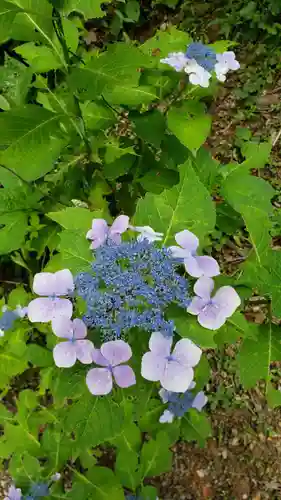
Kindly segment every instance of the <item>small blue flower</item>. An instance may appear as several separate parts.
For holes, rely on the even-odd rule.
[[[196,408],[200,413],[207,402],[207,398],[202,390],[195,395],[191,391],[195,386],[195,382],[192,382],[186,392],[182,394],[174,392],[168,391],[162,388],[159,392],[160,397],[163,403],[168,403],[168,409],[166,409],[159,419],[160,423],[172,423],[175,417],[181,418],[190,408]]]
[[[216,62],[216,55],[214,51],[205,45],[200,42],[194,42],[189,45],[186,52],[185,56],[189,59],[193,59],[202,67],[207,71],[211,71],[214,69]]]
[[[4,311],[0,319],[0,330],[5,331],[11,329],[13,326],[14,321],[19,317],[16,313],[12,311],[7,310],[5,311]]]

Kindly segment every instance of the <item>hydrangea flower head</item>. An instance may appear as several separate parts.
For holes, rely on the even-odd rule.
[[[185,56],[186,56],[188,60],[194,60],[204,69],[209,72],[213,70],[215,66],[216,60],[216,55],[214,51],[210,48],[200,42],[192,42],[187,48]]]
[[[226,79],[226,75],[229,71],[230,70],[235,71],[239,69],[240,68],[240,64],[239,63],[236,59],[235,54],[233,51],[226,51],[225,53],[219,54],[216,55],[216,59],[217,61],[215,65],[215,69],[216,75],[219,81],[224,82]]]
[[[105,395],[111,392],[113,385],[113,378],[119,387],[124,388],[130,387],[136,383],[135,375],[131,367],[123,364],[131,358],[132,354],[131,347],[127,343],[122,340],[117,340],[104,343],[99,350],[97,348],[92,354],[92,360],[98,365],[102,366],[102,368],[94,368],[89,371],[86,378],[87,385],[91,393],[95,395]]]
[[[187,272],[193,277],[199,277],[203,276],[212,277],[220,274],[219,267],[217,261],[213,257],[207,256],[197,256],[197,249],[199,245],[199,241],[197,237],[191,232],[187,230],[183,230],[175,235],[175,239],[179,246],[174,246],[170,247],[171,252],[175,258],[183,259],[184,264]]]
[[[77,294],[86,301],[87,309],[83,319],[88,327],[100,328],[106,340],[118,338],[124,333],[134,327],[148,331],[160,330],[171,336],[174,329],[174,322],[165,318],[165,308],[173,302],[184,309],[190,304],[187,279],[177,274],[177,261],[173,259],[170,251],[164,247],[158,248],[144,237],[143,241],[122,242],[119,246],[111,242],[106,243],[95,251],[95,259],[92,266],[92,273],[81,273],[75,279]]]
[[[189,387],[193,379],[194,374],[193,367],[197,365],[200,359],[202,353],[201,349],[188,339],[182,339],[177,342],[171,354],[172,338],[165,337],[161,332],[154,332],[150,338],[149,345],[150,351],[143,355],[141,369],[141,373],[144,378],[151,381],[160,381],[162,387],[168,391],[177,392],[185,392]]]
[[[194,291],[196,295],[187,309],[188,312],[194,315],[197,315],[199,324],[205,328],[215,330],[221,327],[226,322],[227,318],[231,316],[240,305],[241,301],[239,296],[233,287],[229,286],[223,286],[217,291],[213,297],[210,296],[214,288],[214,281],[210,278],[203,276],[197,280],[194,286]]]
[[[207,402],[207,398],[202,390],[195,395],[190,391],[197,385],[192,381],[186,392],[182,394],[177,393],[168,391],[164,389],[160,389],[159,394],[161,398],[163,403],[169,403],[168,409],[166,409],[162,415],[159,420],[160,423],[172,423],[175,417],[181,418],[190,408],[196,408],[200,413]]]
[[[13,485],[11,485],[8,491],[8,496],[5,497],[4,500],[21,500],[22,498],[22,493],[20,488],[17,488]]]
[[[44,272],[35,275],[33,283],[33,290],[36,294],[41,296],[41,298],[37,298],[31,301],[28,306],[28,317],[31,322],[47,322],[51,321],[58,316],[71,317],[73,309],[71,301],[65,298],[60,297],[72,294],[74,287],[73,277],[70,271],[66,269],[54,273]]]
[[[53,351],[53,355],[56,366],[65,368],[73,366],[77,359],[84,364],[90,364],[92,361],[92,354],[94,347],[91,341],[86,339],[87,334],[87,330],[86,326],[81,319],[76,318],[73,321],[65,317],[57,317],[52,322],[52,328],[56,336],[67,339],[67,340],[56,345]]]
[[[204,88],[208,88],[209,84],[209,81],[211,77],[211,73],[206,70],[201,66],[199,65],[195,59],[191,59],[185,67],[184,70],[189,76],[189,80],[191,84],[196,85],[198,85]]]
[[[94,219],[92,223],[92,228],[87,233],[86,238],[92,240],[90,248],[95,249],[102,245],[109,239],[116,243],[121,243],[121,234],[125,232],[128,228],[129,222],[129,217],[125,215],[121,215],[116,218],[110,228],[107,223],[104,219]]]

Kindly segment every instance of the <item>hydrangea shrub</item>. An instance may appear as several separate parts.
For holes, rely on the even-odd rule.
[[[106,7],[99,2],[76,1],[56,3],[45,0],[25,2],[3,1],[1,43],[13,41],[17,60],[5,53],[1,99],[0,220],[0,252],[4,286],[0,306],[1,461],[13,479],[6,498],[10,500],[35,500],[42,498],[115,500],[134,499],[156,500],[158,493],[146,480],[172,468],[172,445],[179,439],[195,441],[202,447],[210,434],[207,385],[211,375],[206,351],[237,341],[237,361],[241,382],[247,390],[263,378],[267,401],[273,407],[281,404],[280,391],[271,376],[270,363],[281,359],[281,349],[276,318],[280,318],[280,252],[272,246],[272,234],[276,233],[273,204],[274,190],[264,179],[251,175],[252,170],[262,168],[269,158],[270,144],[240,139],[243,162],[220,165],[208,152],[204,145],[212,126],[208,106],[212,95],[230,72],[240,69],[229,40],[207,45],[191,39],[188,33],[169,26],[140,45],[126,38],[101,48],[87,46],[87,20],[103,17],[106,24]],[[242,238],[247,242],[236,273],[227,274],[217,261],[217,237],[237,241]],[[257,292],[267,311],[265,325],[258,326],[246,321],[243,312]],[[101,449],[113,450],[115,459],[111,468],[100,465]],[[6,279],[6,268],[21,278],[17,281]]]

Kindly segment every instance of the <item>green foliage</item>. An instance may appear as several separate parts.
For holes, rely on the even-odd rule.
[[[239,380],[246,390],[264,380],[268,404],[274,408],[280,406],[281,398],[271,369],[281,358],[280,334],[274,324],[281,318],[281,251],[273,245],[272,236],[278,233],[278,215],[271,202],[278,195],[269,182],[256,175],[270,160],[271,142],[258,142],[244,130],[237,131],[237,142],[243,162],[221,165],[204,147],[211,128],[210,102],[216,83],[205,90],[189,85],[184,74],[159,61],[172,52],[184,52],[191,39],[188,32],[167,26],[141,44],[131,38],[144,19],[145,6],[134,0],[114,3],[97,0],[0,0],[0,39],[4,53],[0,73],[0,263],[3,268],[3,290],[1,284],[0,321],[7,306],[10,312],[27,305],[34,296],[30,290],[35,273],[68,269],[74,274],[90,272],[93,254],[86,236],[95,218],[105,218],[109,225],[117,214],[128,214],[132,225],[149,226],[163,234],[163,245],[175,245],[175,233],[189,228],[200,240],[199,253],[216,256],[226,241],[238,247],[242,259],[234,273],[215,278],[220,286],[234,286],[242,299],[242,307],[216,331],[203,328],[194,317],[173,305],[165,311],[166,318],[175,322],[175,339],[189,338],[203,349],[203,354],[195,372],[196,391],[203,390],[213,376],[205,350],[216,350],[217,357],[226,344],[236,343]],[[39,481],[50,484],[52,474],[62,471],[63,477],[71,476],[72,489],[65,491],[63,481],[50,485],[51,498],[71,499],[124,500],[126,493],[152,500],[157,498],[156,488],[145,484],[146,477],[157,476],[172,469],[172,445],[180,438],[203,446],[211,434],[210,422],[205,413],[192,408],[170,425],[158,421],[166,408],[159,398],[159,387],[140,378],[140,361],[149,341],[145,331],[129,332],[133,353],[131,361],[137,376],[137,384],[129,389],[115,388],[108,396],[96,397],[89,393],[85,380],[89,367],[79,362],[69,370],[55,367],[52,351],[57,342],[50,325],[17,318],[11,328],[0,335],[0,418],[3,429],[0,441],[0,458],[26,496],[32,483]],[[265,325],[258,326],[247,321],[242,311],[251,304],[251,294],[258,292],[266,316]],[[113,467],[104,467],[100,456],[110,447],[116,457]],[[257,0],[241,10],[240,16],[249,20],[259,4]],[[74,317],[82,316],[86,310],[83,300],[74,300]],[[103,339],[99,330],[89,329],[89,338],[98,346]],[[231,42],[222,40],[211,45],[216,52],[227,50]],[[95,39],[100,31],[106,33],[102,40]],[[175,1],[163,2],[174,9]],[[190,278],[190,296],[194,282]]]

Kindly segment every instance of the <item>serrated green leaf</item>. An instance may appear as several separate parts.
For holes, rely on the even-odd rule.
[[[165,169],[159,167],[155,169],[151,168],[145,175],[138,179],[138,181],[146,191],[154,193],[159,194],[165,189],[170,188],[175,185],[179,183],[179,176],[177,170]]]
[[[28,305],[28,304],[30,300],[30,294],[28,294],[23,286],[19,286],[10,292],[8,300],[8,304],[11,309],[15,309],[19,304],[22,307]]]
[[[181,432],[182,437],[187,441],[196,441],[200,446],[204,446],[207,438],[211,436],[212,433],[210,423],[208,419],[205,414],[194,409],[190,409],[189,412],[184,415],[182,419]]]
[[[212,157],[210,152],[203,147],[197,151],[196,157],[192,158],[193,167],[198,176],[201,181],[210,192],[214,187],[218,173],[218,168],[219,162]]]
[[[90,271],[93,258],[92,253],[90,249],[89,241],[86,239],[85,235],[81,234],[81,231],[75,231],[67,230],[60,233],[60,244],[59,246],[63,261],[66,266],[73,274]]]
[[[46,72],[57,69],[62,67],[62,62],[53,51],[51,48],[43,45],[41,46],[36,45],[34,42],[28,42],[16,48],[15,51],[25,59],[34,72],[41,73]]]
[[[135,160],[134,156],[132,155],[125,155],[121,157],[110,163],[105,163],[103,167],[103,172],[107,180],[114,180],[121,176],[122,176],[129,172]]]
[[[243,156],[247,159],[243,162],[243,166],[248,169],[261,168],[265,166],[265,164],[269,162],[270,153],[271,153],[272,146],[271,142],[263,142],[258,144],[254,142],[250,141],[245,141],[242,147],[242,152]]]
[[[149,225],[156,230],[164,233],[164,244],[173,244],[175,233],[184,229],[188,229],[193,232],[201,239],[209,232],[213,230],[215,223],[215,207],[208,192],[195,173],[190,161],[188,161],[179,167],[180,178],[180,182],[171,189],[164,190],[160,195],[154,195],[147,193],[145,197],[138,202],[134,219],[134,225]]]
[[[237,357],[241,382],[246,389],[253,387],[259,380],[263,379],[267,381],[269,373],[269,369],[271,358],[272,340],[271,325],[263,325],[259,329],[257,340],[245,339],[240,349]]]
[[[38,202],[40,198],[40,193],[32,190],[32,189],[25,186],[19,186],[16,188],[11,188],[1,189],[0,194],[0,214],[18,212],[22,210],[26,210],[38,208]]]
[[[133,147],[134,146],[125,147],[125,148],[121,145],[119,144],[119,140],[113,137],[111,137],[106,144],[106,149],[104,157],[106,163],[110,163],[118,159],[127,154],[136,155],[136,153]]]
[[[119,105],[135,106],[148,104],[155,100],[159,99],[158,98],[153,87],[151,86],[144,86],[146,85],[138,86],[130,85],[130,83],[123,82],[119,81],[118,87],[115,87],[110,90],[106,90],[103,95],[111,104],[116,105],[121,104]]]
[[[121,450],[117,454],[115,466],[115,472],[119,480],[123,486],[131,490],[135,491],[141,482],[142,478],[140,469],[139,468],[138,453],[132,450],[128,451]]]
[[[47,215],[49,218],[61,225],[64,229],[73,230],[79,230],[86,233],[90,228],[91,230],[92,220],[97,217],[101,217],[101,213],[96,211],[92,212],[88,209],[77,207],[68,207],[64,209],[57,212],[49,212]]]
[[[123,82],[133,87],[137,86],[140,75],[139,70],[141,67],[150,63],[150,59],[146,56],[135,46],[122,43],[118,43],[109,46],[107,51],[92,57],[88,63],[81,68],[77,68],[73,70],[69,78],[69,83],[71,88],[79,92],[82,99],[94,99],[107,92],[119,87],[122,89]]]
[[[241,165],[229,174],[222,185],[222,195],[232,206],[237,212],[241,212],[241,207],[256,208],[270,214],[272,210],[271,199],[274,196],[275,192],[271,185],[263,179],[243,173],[243,169],[241,170]]]
[[[272,407],[273,409],[278,407],[281,406],[281,392],[279,389],[275,389],[271,383],[270,382],[267,392],[267,401],[271,409]]]
[[[160,431],[157,435],[155,441],[153,438],[148,442],[144,443],[141,452],[140,464],[141,468],[141,474],[142,478],[150,476],[157,475],[167,472],[171,469],[172,461],[172,453],[169,449],[169,440],[164,432]]]
[[[206,140],[210,131],[211,125],[211,117],[204,112],[204,106],[200,103],[186,102],[180,107],[174,107],[169,110],[167,118],[167,121],[169,129],[179,140],[182,144],[192,151],[197,151],[199,148]]]
[[[0,255],[6,254],[21,247],[23,243],[26,234],[28,230],[28,219],[26,214],[22,212],[13,212],[15,213],[8,214],[8,213],[0,215]]]
[[[34,344],[29,344],[27,345],[26,356],[27,360],[31,362],[34,366],[45,367],[52,366],[54,362],[52,354],[49,350],[38,345]]]
[[[3,96],[9,103],[10,107],[24,105],[29,86],[31,82],[32,76],[32,70],[20,62],[13,58],[6,56],[4,66],[0,66],[0,85],[2,92]]]
[[[31,181],[40,178],[53,168],[53,162],[57,159],[66,140],[63,138],[60,123],[62,119],[62,115],[52,113],[38,106],[32,105],[28,105],[22,108],[10,110],[0,114],[0,126],[2,131],[0,139],[0,146],[2,150],[0,157],[0,162],[14,171],[27,181]]]

